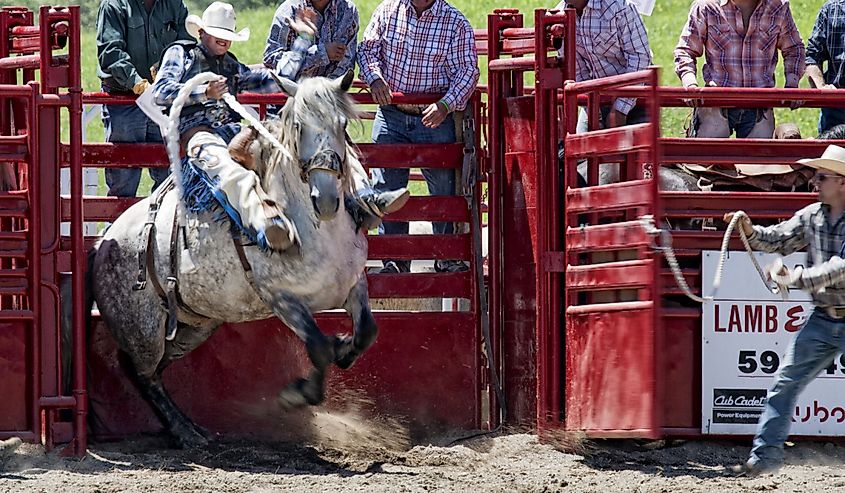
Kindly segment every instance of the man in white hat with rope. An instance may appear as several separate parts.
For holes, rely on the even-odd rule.
[[[811,294],[815,309],[787,348],[783,363],[768,394],[765,408],[759,422],[750,457],[746,463],[731,468],[734,473],[753,475],[778,471],[783,461],[783,447],[789,433],[795,403],[799,394],[822,370],[830,365],[837,353],[845,351],[845,215],[845,148],[830,144],[819,159],[803,159],[798,162],[817,169],[814,180],[818,190],[819,201],[800,210],[790,219],[777,225],[765,227],[753,226],[748,216],[741,216],[739,223],[753,249],[771,253],[776,252],[786,256],[807,246],[806,267],[797,267],[791,270],[781,264],[769,274],[779,286],[805,290]],[[729,223],[736,213],[727,213],[723,219]]]

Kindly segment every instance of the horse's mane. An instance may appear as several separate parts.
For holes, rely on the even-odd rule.
[[[315,77],[300,80],[295,97],[289,97],[279,117],[267,120],[264,124],[278,140],[290,156],[298,157],[299,124],[314,126],[320,128],[328,127],[333,128],[342,127],[349,121],[357,120],[359,116],[353,102],[344,91],[339,90],[330,78]],[[261,152],[270,159],[259,159],[257,170],[262,180],[277,171],[280,166],[292,167],[283,171],[299,173],[299,162],[290,163],[283,153],[272,148],[269,142],[261,138],[262,149],[272,151],[268,154]],[[347,138],[346,155],[343,165],[343,190],[354,196],[354,181],[351,176],[349,165],[350,159],[357,159],[358,154],[354,145]]]

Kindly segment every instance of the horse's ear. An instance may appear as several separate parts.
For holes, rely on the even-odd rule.
[[[354,79],[354,73],[351,69],[346,72],[346,74],[341,77],[339,77],[334,81],[339,89],[344,92],[347,92],[350,88]]]
[[[290,97],[295,97],[298,87],[297,83],[287,78],[278,76],[273,70],[269,70],[269,72],[274,80],[275,80],[284,93]]]
[[[280,85],[284,93],[291,97],[295,97],[296,93],[298,89],[298,85],[297,83],[285,78],[280,78]]]

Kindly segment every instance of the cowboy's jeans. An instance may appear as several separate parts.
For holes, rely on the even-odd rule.
[[[626,121],[626,125],[631,125],[645,123],[649,121],[645,106],[634,106],[627,115]],[[589,131],[588,122],[588,114],[584,108],[579,108],[578,121],[577,119],[576,133],[583,133]],[[611,105],[601,105],[600,110],[601,128],[606,128],[606,123],[611,109]]]
[[[163,143],[159,127],[147,117],[136,104],[129,105],[103,105],[102,114],[106,140],[115,143]],[[108,187],[108,196],[132,197],[136,195],[140,180],[141,168],[107,168],[105,172],[105,180]],[[163,182],[170,172],[169,168],[149,168],[149,174],[153,181],[152,191]]]
[[[218,135],[204,131],[198,131],[190,140],[187,147],[188,156],[200,158],[194,162],[212,181],[216,181],[216,188],[225,194],[226,200],[238,215],[242,225],[258,233],[259,238],[266,227],[270,219],[265,211],[264,192],[260,184],[257,174],[243,167],[231,158],[225,141]],[[279,202],[279,197],[274,197],[278,210],[282,212],[285,208],[285,203]]]
[[[845,110],[838,108],[821,108],[818,130],[820,134],[838,125],[845,123]]]
[[[698,107],[693,110],[692,137],[701,138],[728,138],[734,131],[737,138],[757,138],[772,139],[775,125],[774,115],[771,108],[767,109],[720,108],[708,107]]]
[[[803,327],[793,338],[785,353],[782,365],[776,376],[775,382],[767,394],[767,402],[759,422],[749,462],[767,467],[777,467],[783,462],[783,444],[788,436],[796,401],[799,394],[822,370],[830,365],[837,353],[845,350],[845,319],[834,319],[817,309],[811,315]]]

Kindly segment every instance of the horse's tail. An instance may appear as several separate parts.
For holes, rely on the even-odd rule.
[[[170,163],[171,172],[181,197],[183,196],[182,181],[182,175],[180,155],[180,136],[178,131],[180,115],[183,108],[193,90],[198,86],[216,79],[218,76],[212,73],[205,72],[197,75],[188,80],[182,87],[170,108],[168,125],[165,138],[167,151]]]

